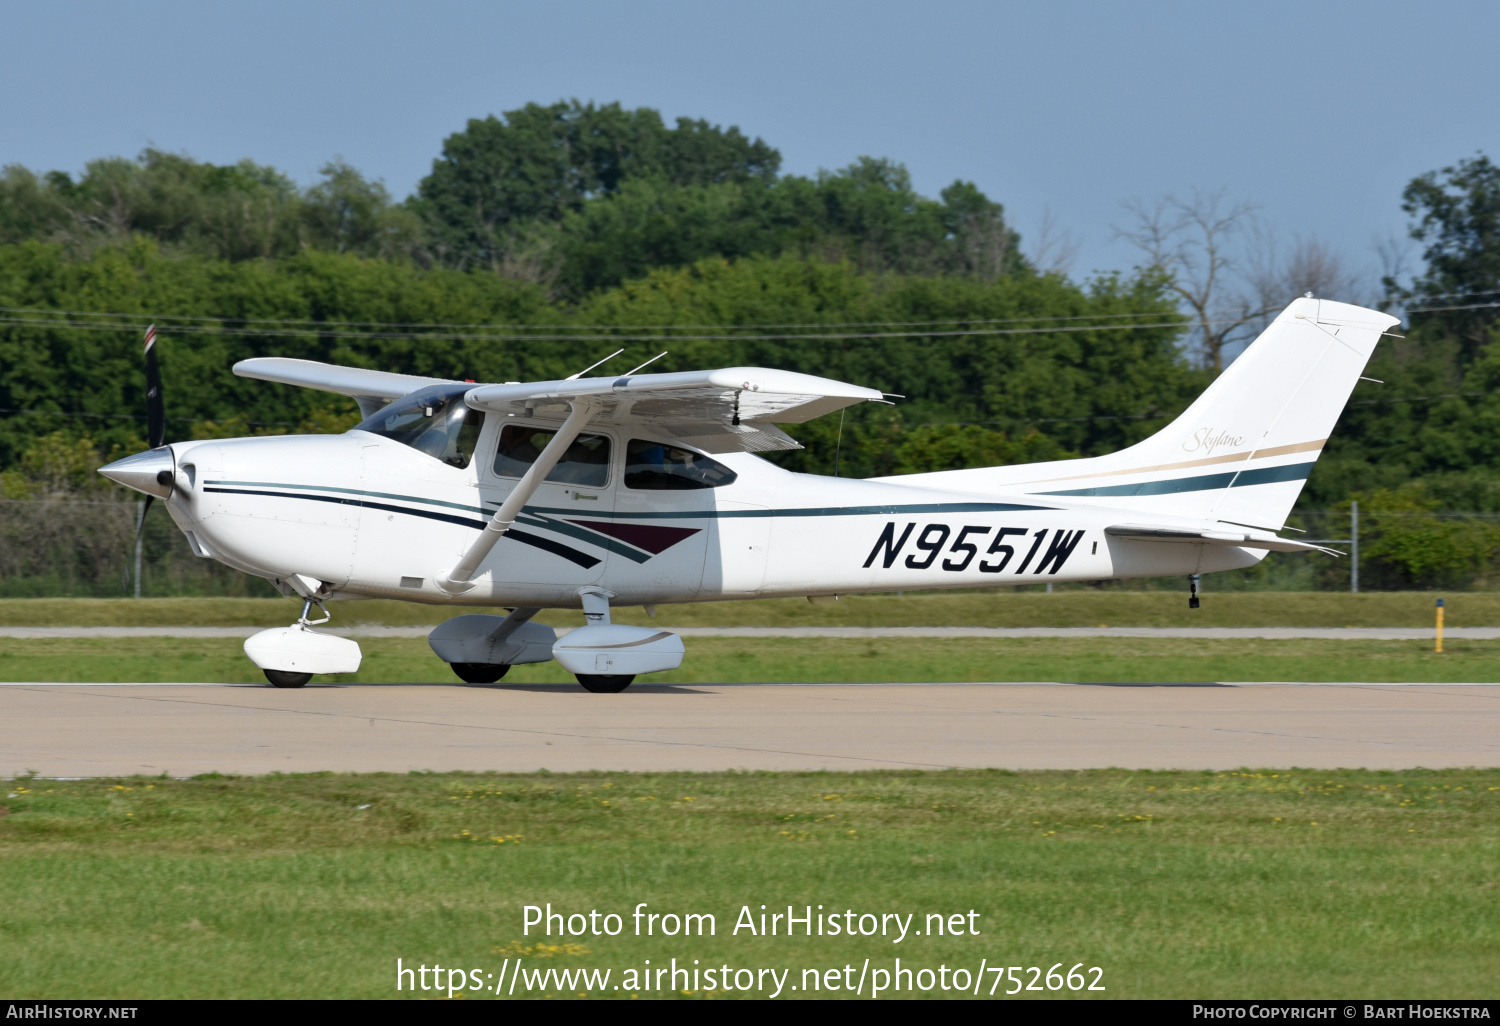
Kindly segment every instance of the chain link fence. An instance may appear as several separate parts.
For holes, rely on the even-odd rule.
[[[1500,588],[1500,513],[1411,510],[1338,510],[1296,511],[1283,536],[1314,541],[1346,554],[1339,558],[1316,553],[1271,553],[1256,567],[1206,576],[1201,586],[1206,591],[1496,590]],[[31,500],[0,499],[0,597],[119,597],[137,594],[134,545],[141,504],[136,498],[63,497]],[[139,593],[146,596],[272,596],[277,593],[266,582],[195,555],[164,509],[151,509],[142,539]],[[1180,577],[1062,586],[1182,591],[1187,586]]]
[[[120,597],[136,595],[135,540],[142,502],[131,499],[116,501],[62,497],[33,500],[0,499],[0,597]],[[140,594],[147,596],[273,596],[278,593],[266,582],[195,555],[165,510],[154,507],[147,518],[141,546]]]

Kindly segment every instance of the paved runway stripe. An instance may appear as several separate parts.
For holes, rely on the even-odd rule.
[[[1500,765],[1500,685],[1367,685],[1351,682],[1340,686],[1139,687],[1031,685],[648,685],[615,695],[590,694],[574,686],[330,685],[291,691],[256,685],[60,685],[37,683],[0,687],[0,774],[32,769],[44,776],[342,771],[794,770],[913,767],[1237,769],[1243,767],[1451,767]]]

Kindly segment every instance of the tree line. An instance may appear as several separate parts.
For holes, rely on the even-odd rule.
[[[475,120],[449,138],[414,194],[399,201],[351,166],[334,161],[309,188],[251,160],[221,167],[158,151],[91,162],[80,175],[6,167],[0,177],[0,485],[9,500],[66,492],[53,455],[81,442],[101,460],[142,446],[140,328],[157,320],[173,438],[347,428],[358,419],[352,404],[331,395],[233,378],[228,367],[249,355],[285,355],[457,378],[512,380],[569,375],[622,345],[621,368],[668,350],[659,370],[742,363],[787,367],[871,385],[907,398],[793,428],[807,448],[775,457],[793,469],[861,476],[1096,454],[1140,440],[1175,416],[1273,312],[1307,287],[1330,298],[1382,303],[1407,315],[1406,338],[1385,340],[1355,394],[1298,508],[1387,510],[1387,523],[1448,525],[1396,546],[1437,556],[1382,555],[1389,585],[1484,579],[1500,554],[1495,532],[1425,515],[1450,510],[1500,513],[1500,356],[1495,333],[1500,290],[1500,171],[1482,154],[1416,178],[1399,198],[1423,257],[1416,275],[1388,278],[1375,295],[1357,295],[1325,249],[1303,245],[1275,266],[1239,249],[1240,292],[1224,292],[1245,209],[1214,196],[1134,204],[1127,236],[1141,248],[1140,267],[1079,282],[1028,261],[1001,205],[961,180],[931,199],[918,194],[901,164],[869,157],[811,177],[781,174],[778,150],[735,129],[683,118],[669,127],[655,111],[565,101]]]
[[[471,122],[448,139],[414,194],[397,203],[382,185],[339,160],[326,164],[317,183],[302,190],[284,173],[248,160],[222,167],[149,148],[137,158],[95,159],[80,176],[8,166],[0,174],[0,244],[32,240],[56,242],[77,259],[131,236],[149,236],[174,255],[232,262],[284,258],[309,249],[408,262],[422,268],[479,269],[542,286],[553,299],[575,300],[664,266],[680,266],[702,259],[792,253],[829,260],[847,259],[864,271],[916,274],[967,274],[990,280],[1017,271],[1023,262],[1002,208],[971,183],[955,180],[936,201],[916,194],[904,166],[864,156],[847,167],[810,178],[778,174],[781,154],[764,142],[701,120],[682,118],[669,128],[655,110],[571,102],[526,107]]]

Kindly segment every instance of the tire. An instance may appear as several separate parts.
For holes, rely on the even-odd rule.
[[[455,674],[463,681],[474,684],[485,684],[494,683],[504,677],[510,668],[509,664],[452,663],[450,665]]]
[[[277,688],[300,688],[306,685],[312,677],[312,673],[303,673],[266,669],[262,671],[269,682]]]
[[[585,690],[595,693],[621,693],[633,683],[634,675],[575,674],[578,681]]]

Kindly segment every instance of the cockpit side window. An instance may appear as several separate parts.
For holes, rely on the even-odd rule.
[[[733,483],[737,476],[735,472],[706,455],[656,441],[632,439],[628,442],[624,481],[627,488],[639,490],[686,490],[722,487]]]
[[[610,458],[610,441],[607,436],[581,434],[572,443],[545,480],[549,482],[573,484],[601,488],[607,484]],[[556,433],[552,429],[511,424],[502,428],[493,468],[496,475],[506,477],[522,477]]]
[[[471,463],[485,415],[468,407],[463,399],[468,387],[432,386],[417,391],[393,402],[358,425],[356,429],[392,439],[459,469],[466,469]]]

